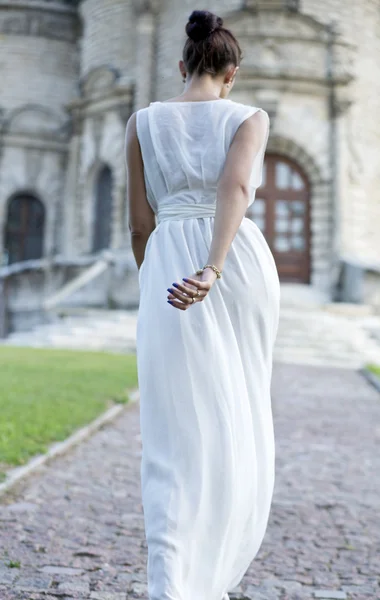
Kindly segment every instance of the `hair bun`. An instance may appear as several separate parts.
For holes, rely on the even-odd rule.
[[[208,11],[195,10],[192,13],[186,26],[186,33],[193,41],[197,42],[206,38],[214,31],[222,27],[223,25],[223,19]]]

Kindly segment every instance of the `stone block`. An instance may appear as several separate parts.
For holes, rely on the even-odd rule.
[[[313,592],[314,598],[316,598],[326,600],[347,600],[347,596],[346,592],[342,591],[332,590],[317,590]]]
[[[62,566],[58,565],[46,565],[40,569],[41,572],[46,573],[57,575],[80,575],[83,573],[83,569],[79,568]]]
[[[21,591],[47,591],[50,587],[52,582],[52,578],[47,576],[42,576],[37,574],[34,576],[21,576],[14,584],[15,588]]]

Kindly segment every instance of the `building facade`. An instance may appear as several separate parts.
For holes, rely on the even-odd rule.
[[[36,296],[41,285],[47,286],[43,264],[76,264],[81,257],[93,257],[106,247],[130,256],[127,215],[124,148],[125,126],[131,113],[152,101],[175,96],[183,87],[177,64],[185,37],[184,28],[194,3],[187,0],[0,0],[0,33],[2,44],[0,102],[0,250],[7,265],[28,261],[31,266],[11,294],[16,304],[28,276]],[[271,124],[263,181],[250,214],[262,230],[274,254],[281,280],[310,284],[333,298],[343,294],[347,300],[376,302],[380,264],[380,94],[380,8],[378,0],[230,0],[209,0],[207,8],[220,14],[240,40],[245,55],[231,98],[249,104],[262,107],[270,114]],[[51,292],[68,278],[58,270],[48,281]],[[128,305],[129,293],[136,299],[136,285],[124,289],[122,304]]]

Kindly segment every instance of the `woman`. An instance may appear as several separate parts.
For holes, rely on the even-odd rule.
[[[141,466],[142,497],[148,553],[148,585],[150,600],[222,600],[239,583],[259,549],[266,529],[274,485],[274,441],[270,391],[273,347],[277,330],[279,307],[279,285],[276,267],[267,243],[257,226],[244,216],[260,184],[264,154],[268,138],[269,120],[266,111],[227,100],[242,58],[239,44],[220,18],[206,11],[194,11],[190,17],[180,70],[186,85],[182,95],[164,102],[156,102],[132,115],[128,123],[126,140],[128,179],[129,219],[134,255],[138,266],[141,297],[137,329],[137,350],[140,393],[140,418],[143,450]]]

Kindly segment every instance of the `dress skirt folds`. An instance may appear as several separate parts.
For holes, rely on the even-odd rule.
[[[187,311],[177,310],[167,303],[167,289],[174,282],[191,275],[206,262],[213,232],[217,185],[231,141],[241,123],[259,109],[227,100],[154,104],[137,112],[137,131],[143,158],[147,198],[157,216],[158,225],[148,240],[144,261],[139,273],[140,301],[137,329],[137,348],[142,446],[141,475],[142,497],[148,554],[148,588],[150,600],[220,600],[239,583],[261,546],[267,526],[273,492],[275,449],[270,390],[273,352],[279,317],[279,280],[273,256],[259,228],[248,218],[243,219],[228,253],[221,280],[217,280],[204,302],[197,303]],[[251,203],[261,182],[266,139],[253,164],[251,182]]]

